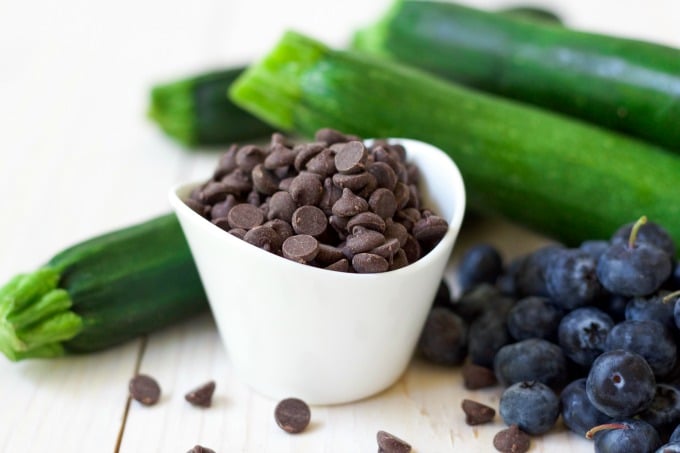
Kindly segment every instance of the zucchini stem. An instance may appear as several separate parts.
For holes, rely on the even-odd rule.
[[[17,275],[0,289],[0,351],[14,362],[26,358],[47,358],[65,355],[61,342],[72,338],[82,330],[82,319],[70,310],[72,303],[69,293],[57,287],[60,277],[57,271],[49,267],[43,267],[31,273]]]

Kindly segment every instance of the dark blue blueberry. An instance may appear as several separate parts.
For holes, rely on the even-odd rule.
[[[670,442],[666,444],[663,445],[656,450],[655,449],[655,453],[680,453],[680,441],[675,441],[677,442]]]
[[[567,374],[567,362],[562,350],[558,345],[542,339],[527,339],[519,342],[506,345],[499,349],[494,360],[494,371],[499,382],[506,387],[518,382],[527,381],[536,381],[541,382],[554,389],[558,389],[566,384]]]
[[[668,439],[673,431],[680,422],[680,390],[673,386],[665,384],[657,384],[655,396],[650,406],[645,410],[639,414],[639,418],[651,424],[657,431],[662,439]]]
[[[672,262],[671,255],[649,242],[638,240],[637,236],[647,219],[643,217],[634,226],[628,241],[619,240],[612,241],[612,245],[603,252],[598,261],[596,270],[598,278],[605,289],[612,293],[628,296],[644,296],[649,295],[657,291],[670,275]]]
[[[468,292],[462,295],[458,300],[453,303],[453,310],[469,323],[485,312],[490,311],[506,314],[515,301],[503,294],[494,286],[487,283],[484,283],[477,286]]]
[[[589,304],[602,293],[602,288],[596,274],[596,261],[587,253],[578,249],[561,249],[553,254],[545,272],[545,278],[548,294],[555,304],[569,310]]]
[[[648,320],[637,321],[632,319],[620,323],[613,327],[607,337],[605,346],[607,350],[622,349],[639,354],[645,359],[657,377],[662,377],[670,373],[675,366],[677,349],[674,337],[664,325],[656,321]]]
[[[503,272],[499,276],[496,281],[496,286],[503,294],[518,298],[518,291],[516,285],[517,275],[522,266],[526,256],[520,256],[514,258],[508,263]]]
[[[538,435],[546,433],[553,427],[560,413],[560,401],[554,391],[544,384],[533,381],[522,381],[514,384],[504,390],[499,403],[499,412],[505,423],[509,426],[515,424],[523,431],[531,435]]]
[[[545,246],[529,254],[523,259],[521,267],[517,270],[515,284],[518,296],[538,296],[549,297],[546,281],[546,270],[556,253],[565,248],[561,245],[555,244]]]
[[[433,307],[443,307],[451,309],[452,305],[451,294],[449,286],[446,281],[442,279],[440,282],[438,289],[433,302]]]
[[[665,297],[665,303],[673,306],[673,316],[674,324],[678,330],[680,327],[680,294],[676,295],[676,292],[673,292]]]
[[[581,378],[573,381],[563,389],[560,395],[562,419],[567,427],[572,431],[583,437],[588,430],[595,426],[609,422],[611,418],[594,407],[586,395],[586,378]]]
[[[579,249],[587,253],[597,262],[600,256],[610,245],[609,241],[605,240],[586,240],[580,244]]]
[[[458,281],[460,290],[464,293],[481,283],[495,284],[496,280],[503,271],[503,262],[500,254],[496,248],[488,244],[477,244],[467,250],[461,258],[458,270]]]
[[[472,363],[489,368],[493,368],[494,358],[498,350],[513,341],[507,329],[506,325],[505,316],[501,313],[490,311],[474,320],[470,326],[468,336],[468,355]]]
[[[529,296],[516,302],[508,313],[507,320],[507,328],[513,338],[518,341],[530,338],[542,338],[551,341],[556,341],[557,337],[557,330],[561,319],[565,311],[558,307],[547,298],[536,296]]]
[[[443,307],[435,307],[430,310],[418,344],[419,349],[425,358],[435,363],[446,365],[454,365],[462,363],[466,355],[467,337],[467,326],[463,319],[453,312]]]
[[[583,366],[590,366],[597,356],[604,352],[607,335],[614,326],[613,320],[604,312],[594,307],[583,307],[574,310],[565,315],[560,322],[558,330],[558,341],[566,356],[576,363]]]
[[[659,436],[655,429],[649,424],[641,420],[631,419],[626,420],[621,420],[598,426],[593,430],[594,448],[595,453],[647,453],[652,452],[662,444]]]
[[[641,243],[648,243],[661,250],[671,257],[675,257],[676,249],[673,240],[667,231],[663,227],[653,221],[648,221],[638,229],[636,240]],[[623,226],[616,231],[611,238],[611,242],[619,242],[628,243],[635,221]]]
[[[602,412],[612,417],[619,418],[632,416],[646,409],[652,402],[656,389],[656,381],[652,370],[643,357],[637,354],[623,350],[613,350],[601,354],[593,363],[587,378],[586,389],[588,397],[593,405]]]
[[[676,261],[674,265],[672,273],[668,280],[666,281],[665,286],[668,290],[673,291],[680,290],[680,262]]]
[[[605,312],[616,322],[620,322],[625,320],[625,308],[630,299],[629,297],[608,293],[601,295],[601,297],[593,304]]]
[[[674,429],[672,433],[671,434],[669,441],[672,442],[680,442],[680,424],[678,424]]]
[[[674,304],[663,301],[667,293],[661,293],[656,295],[645,298],[641,297],[636,297],[630,300],[626,306],[625,315],[626,320],[653,320],[659,322],[672,331],[675,327]]]

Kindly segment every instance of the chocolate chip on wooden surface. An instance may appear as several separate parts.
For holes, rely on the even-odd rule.
[[[131,397],[142,404],[148,406],[156,404],[160,398],[161,390],[157,381],[151,376],[143,374],[138,374],[129,381],[129,392]]]
[[[311,417],[311,412],[309,406],[303,401],[297,398],[287,398],[279,402],[276,407],[274,413],[275,421],[280,428],[289,433],[294,434],[302,432],[309,424]]]
[[[461,404],[462,409],[465,414],[465,420],[467,424],[472,426],[487,423],[494,419],[496,412],[492,407],[469,399],[464,399]]]
[[[196,445],[190,450],[186,453],[215,453],[215,451],[211,449],[198,445]]]
[[[502,453],[524,453],[529,450],[531,441],[530,436],[521,430],[514,424],[508,428],[500,431],[493,437],[493,444],[496,449],[497,450]]]
[[[382,430],[377,432],[377,442],[379,447],[383,452],[388,453],[410,453],[412,448],[410,444],[394,435]]]
[[[494,372],[492,369],[469,362],[466,362],[461,369],[463,379],[464,387],[469,390],[475,390],[483,388],[493,387],[498,383]]]
[[[209,381],[196,388],[185,394],[185,400],[195,406],[204,407],[210,407],[212,403],[212,399],[215,389],[216,385],[214,381]]]

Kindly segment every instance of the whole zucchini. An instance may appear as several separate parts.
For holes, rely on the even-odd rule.
[[[416,69],[363,54],[333,50],[311,39],[290,31],[262,61],[250,67],[232,86],[230,93],[235,102],[277,127],[310,135],[319,128],[329,127],[367,137],[402,137],[418,139],[442,148],[459,166],[465,181],[469,206],[480,212],[498,214],[570,244],[593,238],[606,238],[621,225],[643,214],[668,229],[675,240],[680,242],[680,210],[678,180],[680,173],[680,157],[665,150],[620,134],[527,105],[464,88]]]
[[[193,75],[153,86],[150,93],[149,117],[156,122],[167,135],[188,147],[229,145],[234,142],[263,138],[274,131],[271,127],[233,104],[227,97],[227,89],[246,67],[234,66]],[[538,7],[521,5],[500,9],[500,13],[528,20],[535,20],[560,24],[560,18],[551,11]]]
[[[222,145],[244,140],[263,137],[273,132],[271,127],[234,105],[226,96],[226,92],[231,83],[242,73],[244,67],[230,67],[184,78],[153,86],[150,95],[149,117],[155,121],[166,134],[188,147],[203,145]]]
[[[120,343],[186,318],[208,308],[206,296],[186,240],[174,214],[167,214],[139,224],[105,234],[77,244],[57,254],[46,265],[31,273],[18,275],[0,289],[0,349],[10,360],[57,357],[69,352],[92,352]]]
[[[353,44],[354,48],[365,52],[387,56],[476,88],[545,107],[642,138],[654,143],[680,151],[680,49],[634,40],[577,31],[542,21],[528,21],[445,2],[398,0],[381,21],[356,33]]]

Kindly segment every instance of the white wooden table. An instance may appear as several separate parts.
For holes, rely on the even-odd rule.
[[[210,172],[219,154],[207,151],[188,153],[164,137],[144,118],[150,84],[212,67],[248,61],[270,48],[285,28],[296,28],[338,46],[346,42],[349,30],[371,21],[386,8],[390,1],[346,0],[342,2],[293,0],[278,2],[199,0],[188,2],[166,0],[99,2],[68,0],[41,3],[0,0],[0,282],[16,273],[31,270],[65,246],[102,232],[137,222],[169,210],[165,192],[175,183],[205,178]],[[236,380],[209,313],[181,324],[101,353],[49,361],[11,363],[0,356],[0,452],[183,452],[198,444],[223,452],[353,452],[376,451],[375,431],[385,429],[411,442],[417,452],[492,451],[491,438],[503,425],[499,416],[493,424],[472,429],[464,424],[460,403],[465,396],[496,406],[500,390],[464,391],[458,370],[437,367],[415,360],[399,382],[380,395],[353,404],[312,408],[312,424],[305,433],[293,437],[280,430],[273,421],[274,402],[258,395]],[[680,46],[680,4],[673,0],[571,0],[530,2],[557,10],[572,26],[656,40]],[[482,240],[498,245],[507,259],[530,250],[546,240],[505,222],[487,221],[465,231],[456,248],[447,277],[453,282],[456,258],[470,244]],[[137,371],[155,375],[164,390],[161,401],[152,408],[128,401],[127,382]],[[545,437],[534,441],[532,451],[591,451],[591,444],[558,427]],[[184,401],[184,393],[211,378],[218,382],[213,408],[198,410]],[[502,0],[468,0],[469,4],[493,7],[510,3]]]

